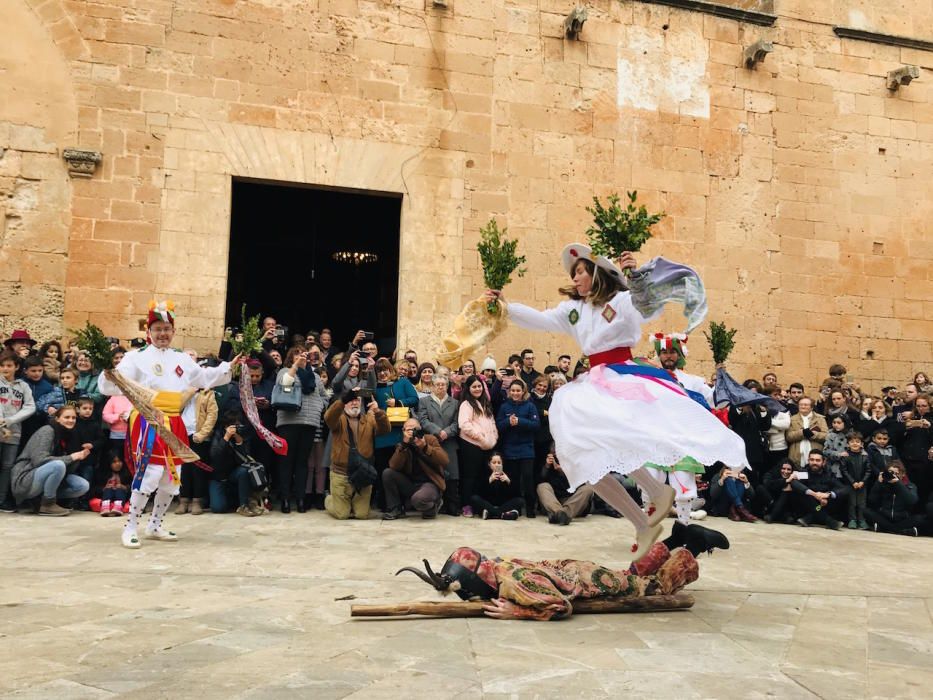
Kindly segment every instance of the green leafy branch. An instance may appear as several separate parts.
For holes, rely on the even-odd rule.
[[[109,340],[98,326],[92,324],[88,321],[82,330],[69,329],[69,333],[75,336],[77,346],[88,358],[95,369],[101,371],[113,369],[113,354]]]
[[[507,233],[507,228],[500,230],[495,219],[490,219],[486,226],[480,229],[481,239],[477,247],[480,256],[483,269],[484,281],[487,288],[493,290],[501,290],[513,280],[511,276],[514,271],[519,278],[524,276],[526,269],[520,266],[526,262],[525,256],[516,256],[517,244],[517,239],[508,239],[504,237]],[[499,306],[498,301],[494,301],[487,304],[487,309],[490,314],[496,314]]]
[[[637,191],[627,192],[628,204],[624,209],[620,204],[620,198],[617,193],[610,195],[607,200],[608,206],[604,206],[597,197],[593,197],[594,207],[587,207],[587,211],[593,215],[593,225],[586,230],[594,255],[602,255],[615,262],[624,252],[637,252],[651,237],[650,228],[661,220],[665,216],[664,212],[649,214],[644,204],[636,208]]]
[[[734,337],[737,332],[735,328],[727,329],[724,323],[710,321],[710,333],[704,332],[704,334],[707,339],[713,355],[714,361],[717,365],[724,363],[733,349],[735,345]]]
[[[234,356],[241,355],[246,358],[262,351],[263,332],[260,325],[260,315],[247,317],[245,302],[241,308],[242,328],[230,341]],[[239,364],[234,369],[234,374],[238,374]]]

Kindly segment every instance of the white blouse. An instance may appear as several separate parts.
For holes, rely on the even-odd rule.
[[[565,333],[572,336],[586,355],[610,350],[621,346],[634,347],[641,338],[641,324],[660,315],[660,311],[648,317],[644,316],[634,307],[630,291],[619,291],[604,307],[596,307],[582,300],[566,300],[554,308],[540,311],[518,303],[508,303],[509,318],[520,327],[531,330]]]

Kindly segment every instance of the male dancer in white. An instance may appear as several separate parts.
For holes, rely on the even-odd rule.
[[[116,369],[123,376],[145,387],[158,390],[152,405],[165,416],[166,425],[184,444],[188,444],[188,435],[194,432],[196,415],[193,401],[183,405],[183,393],[190,389],[205,389],[231,382],[231,363],[225,362],[214,368],[199,367],[187,353],[170,348],[175,334],[174,304],[164,301],[157,305],[152,301],[149,306],[148,325],[149,346],[126,353]],[[123,546],[135,549],[141,546],[137,532],[138,522],[151,495],[155,492],[153,508],[146,530],[147,538],[165,541],[177,541],[176,534],[162,527],[162,520],[175,495],[179,492],[181,462],[156,434],[154,428],[134,409],[129,419],[129,449],[135,472],[130,500],[129,516],[121,537]],[[120,395],[120,390],[101,373],[98,380],[100,391],[106,395]]]

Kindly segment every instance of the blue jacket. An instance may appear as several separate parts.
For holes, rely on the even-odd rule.
[[[64,405],[64,397],[62,393],[57,392],[51,383],[44,378],[40,378],[36,383],[26,377],[24,377],[24,381],[28,384],[32,392],[36,407],[36,414],[47,415],[47,409],[51,406],[57,409]]]
[[[393,397],[396,401],[396,407],[401,406],[409,407],[413,415],[420,401],[416,390],[407,377],[400,377],[393,382],[382,386],[377,386],[373,393],[379,407],[384,411],[387,407],[387,399]],[[394,426],[389,433],[375,436],[375,449],[394,446],[401,442],[401,425]]]
[[[519,459],[533,459],[535,455],[534,446],[534,438],[540,426],[540,419],[536,408],[533,402],[529,400],[518,402],[508,399],[500,407],[497,414],[496,423],[499,433],[503,458],[508,460]],[[518,422],[517,426],[512,426],[509,419],[512,414],[516,415]]]

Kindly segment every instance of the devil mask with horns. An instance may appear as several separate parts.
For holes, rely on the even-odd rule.
[[[462,600],[469,600],[474,598],[491,599],[498,596],[498,584],[495,573],[495,561],[488,559],[476,550],[468,547],[460,547],[449,556],[439,574],[433,571],[428,561],[424,559],[425,572],[413,567],[405,567],[396,572],[396,576],[404,571],[411,572],[442,593],[455,592]]]

